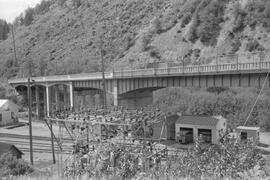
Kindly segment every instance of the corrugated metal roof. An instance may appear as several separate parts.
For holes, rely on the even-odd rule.
[[[0,99],[0,108],[7,102],[9,101],[6,99]]]
[[[176,122],[176,124],[187,124],[194,125],[211,126],[216,126],[216,125],[221,118],[223,117],[219,116],[196,116],[186,115],[184,116],[180,116]]]

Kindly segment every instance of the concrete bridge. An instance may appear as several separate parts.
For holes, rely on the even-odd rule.
[[[153,103],[153,92],[159,89],[169,87],[197,87],[201,88],[214,87],[261,87],[270,68],[270,61],[260,61],[262,62],[242,63],[229,64],[207,65],[183,66],[160,68],[154,68],[105,72],[106,81],[105,86],[107,98],[107,103],[111,105],[119,105],[131,108],[142,107]],[[36,106],[37,115],[49,115],[52,111],[67,107],[72,107],[76,108],[83,107],[91,107],[102,104],[103,85],[102,82],[102,72],[92,73],[37,77],[31,78],[34,103]],[[27,87],[27,77],[20,79],[10,79],[9,82],[18,92],[26,97]],[[266,86],[270,87],[270,82],[268,77]]]

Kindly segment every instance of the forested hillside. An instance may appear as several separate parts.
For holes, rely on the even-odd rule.
[[[11,31],[6,28],[7,37],[1,38],[0,43],[0,74],[2,85],[2,89],[6,89],[6,79],[14,77],[25,77],[29,75],[36,76],[90,72],[100,71],[100,53],[104,53],[106,70],[121,66],[128,66],[132,63],[133,67],[140,67],[155,62],[166,62],[171,61],[178,62],[183,59],[186,64],[198,64],[212,63],[217,55],[245,54],[239,61],[249,61],[253,59],[246,53],[261,51],[268,53],[270,46],[270,1],[266,0],[138,0],[44,0],[33,9],[29,8],[13,22],[17,57],[15,60]],[[234,59],[226,59],[232,61]]]
[[[22,76],[28,76],[29,71],[28,67],[31,63],[33,76],[99,71],[100,67],[100,47],[102,42],[105,56],[105,60],[107,69],[117,65],[132,62],[136,65],[143,63],[147,64],[153,62],[179,61],[179,57],[185,57],[186,63],[210,63],[217,54],[223,55],[258,51],[268,51],[270,42],[269,34],[270,30],[270,1],[264,0],[215,0],[124,0],[44,0],[33,9],[29,8],[14,21],[18,64],[14,59],[11,33],[9,33],[7,39],[0,42],[1,76],[7,77]]]

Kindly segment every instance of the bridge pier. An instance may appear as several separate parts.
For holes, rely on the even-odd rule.
[[[118,85],[117,87],[118,83],[117,85],[117,80],[114,80],[113,83],[113,104],[114,106],[118,106]]]
[[[46,86],[46,90],[45,88],[46,94],[46,113],[47,117],[50,117],[50,93],[49,86]]]
[[[73,84],[71,81],[69,84],[69,93],[70,101],[69,99],[70,105],[71,110],[74,106],[74,98],[73,100],[74,96],[74,89]]]
[[[40,94],[39,87],[36,87],[35,89],[35,93],[36,107],[36,113],[38,119],[40,116],[40,95],[39,97]]]

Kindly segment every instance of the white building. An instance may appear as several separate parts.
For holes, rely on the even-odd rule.
[[[8,100],[0,99],[0,126],[4,126],[14,124],[18,122],[18,106],[12,102]]]
[[[260,127],[252,127],[242,126],[238,126],[236,130],[237,134],[237,137],[240,137],[241,141],[245,141],[249,139],[251,139],[256,142],[258,143],[260,139]]]
[[[203,142],[208,143],[216,144],[219,140],[220,134],[226,131],[227,123],[226,119],[221,116],[193,116],[190,115],[186,116],[180,116],[176,122],[175,127],[176,140],[179,142],[186,143],[190,143],[195,142],[195,140],[199,137],[201,137]]]

